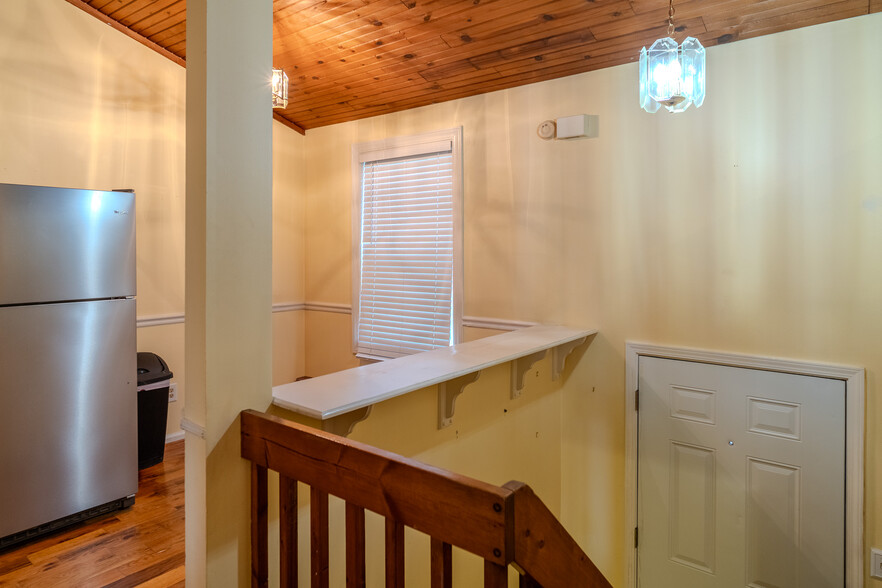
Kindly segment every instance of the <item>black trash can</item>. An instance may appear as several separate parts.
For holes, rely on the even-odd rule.
[[[170,381],[173,375],[162,358],[154,353],[146,352],[137,352],[138,414],[138,468],[143,469],[164,461],[164,455]]]

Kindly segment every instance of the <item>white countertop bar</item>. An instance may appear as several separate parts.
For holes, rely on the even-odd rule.
[[[354,368],[309,379],[273,387],[273,404],[316,419],[327,420],[404,394],[539,352],[585,338],[598,332],[590,329],[578,329],[560,326],[533,326],[456,345]]]

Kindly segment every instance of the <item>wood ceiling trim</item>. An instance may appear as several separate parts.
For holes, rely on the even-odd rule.
[[[295,123],[278,112],[274,110],[273,115],[273,119],[290,128],[302,135],[305,135],[305,129]]]
[[[92,6],[100,11],[102,9],[106,6],[112,3],[115,0],[92,0],[90,3]]]
[[[150,39],[163,46],[185,40],[186,36],[186,28],[185,23],[177,23],[155,34],[150,36]]]
[[[94,17],[107,24],[113,28],[163,56],[184,67],[185,63],[184,59],[175,54],[124,25],[114,20],[96,8],[90,5],[84,0],[66,0],[68,2]]]
[[[125,4],[121,5],[110,11],[102,11],[113,19],[124,23],[124,19],[137,12],[151,6],[153,5],[144,5],[139,2],[132,1]]]

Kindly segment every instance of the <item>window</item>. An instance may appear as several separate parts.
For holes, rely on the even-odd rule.
[[[355,211],[353,218],[354,253],[353,300],[354,349],[359,356],[379,359],[394,358],[459,342],[461,329],[462,269],[462,235],[461,128],[353,145],[353,164]]]

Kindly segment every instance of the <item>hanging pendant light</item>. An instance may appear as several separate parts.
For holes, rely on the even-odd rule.
[[[673,0],[669,0],[668,37],[656,40],[647,51],[646,46],[641,49],[639,63],[639,85],[640,107],[650,113],[655,113],[663,105],[669,112],[683,112],[692,104],[700,108],[705,98],[705,50],[699,41],[692,37],[687,37],[679,47],[672,37],[675,29],[673,22],[674,11]]]
[[[282,69],[272,69],[272,108],[286,108],[288,101],[288,77]]]

